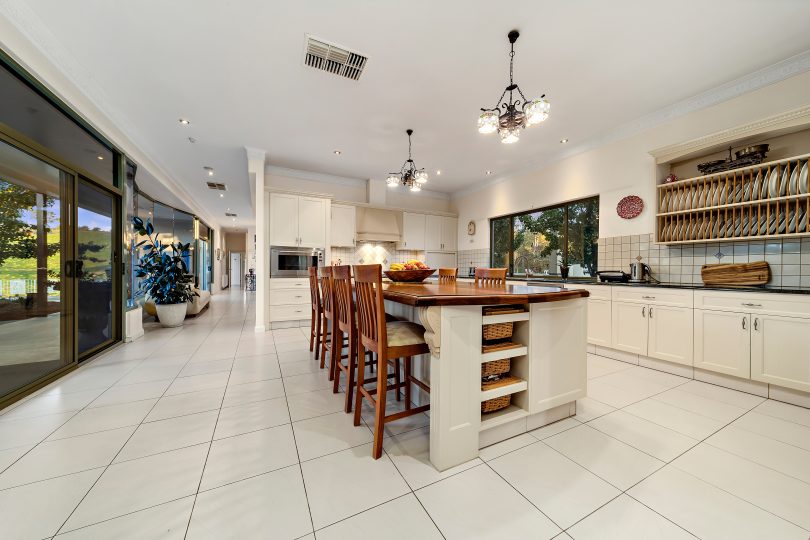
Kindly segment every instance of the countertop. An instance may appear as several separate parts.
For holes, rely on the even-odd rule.
[[[425,282],[421,283],[385,283],[383,295],[386,300],[412,306],[479,305],[506,304],[520,304],[561,301],[576,298],[586,297],[590,294],[584,290],[566,289],[562,287],[541,285],[507,285],[503,287],[478,287],[466,282],[457,282],[453,284]]]
[[[580,284],[584,285],[609,286],[636,287],[667,288],[671,288],[695,290],[713,290],[743,292],[762,293],[793,294],[810,294],[810,288],[806,287],[776,287],[754,286],[728,286],[730,285],[716,286],[712,285],[672,283],[645,283],[582,281],[573,281],[563,282],[562,280],[548,279],[533,279],[526,280],[528,284],[540,284],[551,283],[563,285],[575,285]]]

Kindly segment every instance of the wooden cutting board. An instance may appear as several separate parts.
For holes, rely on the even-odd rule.
[[[770,278],[770,272],[768,263],[764,261],[752,262],[754,263],[725,264],[703,265],[701,269],[701,276],[705,285],[736,285],[745,286],[766,284]]]

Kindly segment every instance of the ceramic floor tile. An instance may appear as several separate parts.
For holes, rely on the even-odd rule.
[[[291,376],[309,373],[322,373],[325,378],[327,375],[327,368],[321,369],[319,361],[307,358],[307,359],[298,361],[279,363],[282,376]]]
[[[332,413],[342,411],[344,406],[344,396],[342,393],[334,394],[328,389],[290,396],[287,399],[290,409],[290,414],[293,421],[301,420]]]
[[[589,379],[599,377],[632,368],[634,366],[627,363],[596,355],[588,354],[587,361],[587,371]]]
[[[598,401],[616,408],[624,407],[630,404],[647,398],[657,393],[646,388],[624,389],[610,385],[603,381],[604,377],[589,380],[587,384],[587,396]]]
[[[35,446],[33,445],[24,445],[26,446],[21,446],[0,450],[0,474],[9,467],[30,450]]]
[[[292,465],[299,461],[291,426],[287,424],[214,441],[211,446],[200,489],[202,491],[206,490]]]
[[[222,408],[215,431],[214,438],[218,439],[285,424],[290,422],[289,411],[284,397],[249,403],[232,407]]]
[[[6,410],[0,418],[0,422],[50,415],[55,415],[61,413],[78,411],[88,405],[105,392],[103,388],[67,393],[48,393],[32,397]]]
[[[616,408],[588,397],[584,397],[577,400],[575,419],[581,422],[587,422],[594,419],[609,413],[615,410]]]
[[[777,418],[810,427],[810,409],[772,400],[767,400],[753,410],[757,413]]]
[[[647,399],[627,406],[622,410],[649,421],[668,428],[695,439],[702,440],[723,427],[725,423],[655,399]]]
[[[696,477],[810,531],[810,484],[801,481],[706,444],[701,444],[674,461],[671,465],[691,474]]]
[[[775,470],[804,481],[810,483],[810,452],[798,447],[743,429],[737,428],[731,425],[706,440],[706,443]]]
[[[100,407],[138,401],[142,401],[148,399],[156,399],[161,397],[170,385],[172,381],[152,381],[149,382],[118,386],[113,386],[88,405],[89,408]]]
[[[16,418],[4,420],[4,416],[0,418],[0,450],[31,444],[35,444],[41,441],[75,415],[75,412],[67,412],[29,418]]]
[[[273,379],[277,379],[281,377],[281,372],[277,359],[271,360],[264,360],[260,362],[255,362],[234,364],[229,382],[229,384],[241,384]]]
[[[373,433],[361,422],[360,426],[353,426],[353,416],[341,412],[296,422],[293,425],[299,456],[302,461],[312,459],[330,453],[335,452],[368,443],[373,440]]]
[[[567,531],[577,540],[694,540],[694,536],[637,501],[626,495],[621,495],[575,525]]]
[[[479,458],[485,462],[523,447],[536,443],[537,439],[528,433],[525,433],[489,446],[479,450]]]
[[[184,447],[191,446],[210,441],[217,421],[218,412],[216,410],[141,424],[117,456],[115,462],[126,461]]]
[[[579,421],[570,417],[564,419],[531,431],[529,433],[537,439],[542,440],[549,437],[570,429],[577,427],[581,425]]]
[[[653,399],[690,411],[694,413],[704,415],[727,424],[746,413],[748,409],[706,397],[677,388],[654,396]]]
[[[326,373],[316,372],[314,373],[305,373],[300,375],[288,376],[284,376],[284,386],[286,394],[289,396],[333,387],[333,381],[329,381]]]
[[[416,414],[384,425],[384,436],[386,437],[403,433],[424,427],[429,426],[430,419],[427,414]],[[373,433],[375,422],[375,413],[368,401],[363,400],[361,418]],[[386,403],[386,415],[388,415],[405,410],[405,400],[397,401],[392,393]]]
[[[216,372],[179,378],[175,379],[166,391],[165,395],[175,395],[204,390],[224,389],[228,382],[229,372]]]
[[[699,442],[698,441],[662,426],[622,411],[616,411],[589,422],[588,425],[656,458],[668,462]]]
[[[371,457],[371,445],[369,444],[318,458],[301,464],[314,525],[316,530],[363,511],[398,497],[410,491],[402,477],[386,454],[376,460]]]
[[[158,399],[150,399],[141,401],[124,403],[116,405],[86,409],[79,412],[48,437],[48,440],[52,440],[77,436],[128,426],[134,426],[140,423],[156,403]]]
[[[289,351],[280,351],[277,353],[279,362],[282,365],[286,363],[297,362],[307,360],[311,361],[315,364],[313,353],[308,350],[308,349],[301,349]],[[318,365],[320,362],[318,359]]]
[[[117,382],[121,385],[126,385],[165,380],[171,380],[175,378],[181,370],[183,366],[182,364],[169,364],[151,363],[142,364],[135,368]]]
[[[766,398],[707,383],[701,381],[691,380],[678,389],[690,393],[710,399],[746,409],[754,408],[764,402]]]
[[[201,493],[197,496],[187,536],[189,540],[207,539],[220,540],[227,538],[239,539],[256,537],[263,534],[268,538],[283,540],[295,539],[312,532],[312,528],[303,481],[298,466],[292,466]]]
[[[10,539],[36,539],[53,536],[104,470],[100,468],[5,490],[0,490],[0,523],[2,523],[2,537]]]
[[[241,384],[229,384],[225,394],[223,403],[223,407],[229,407],[284,396],[284,386],[281,379],[273,379]]]
[[[621,492],[598,477],[541,442],[518,450],[488,462],[491,467],[546,515],[562,528],[568,527],[618,495]]]
[[[299,341],[293,341],[278,343],[275,344],[275,348],[276,352],[280,355],[285,352],[299,351],[309,353],[309,345],[308,341],[303,339]]]
[[[231,370],[233,363],[233,358],[225,358],[223,359],[211,360],[195,362],[190,362],[182,369],[178,375],[178,377],[185,377],[210,373],[226,372]]]
[[[7,488],[45,479],[61,476],[108,465],[125,443],[136,427],[132,426],[82,436],[45,442],[38,445],[0,475],[0,489]]]
[[[806,426],[792,422],[757,413],[752,411],[736,420],[731,425],[735,427],[740,428],[810,451],[810,426]]]
[[[65,532],[191,495],[196,492],[202,473],[205,460],[209,447],[208,443],[163,453],[139,459],[110,465],[65,524],[63,528]]]
[[[163,504],[59,535],[55,537],[59,540],[93,540],[100,539],[135,540],[147,539],[156,540],[183,540],[185,535],[194,500],[193,496],[183,498]]]
[[[594,429],[588,426],[582,425],[544,440],[544,442],[570,459],[622,490],[626,490],[664,465],[663,462]]]
[[[699,538],[725,538],[739,540],[759,540],[766,538],[806,540],[808,535],[806,531],[774,515],[672,466],[668,466],[660,470],[631,489],[628,494],[656,512],[677,524]]]
[[[317,540],[343,540],[353,538],[379,538],[381,530],[385,532],[384,537],[389,540],[441,540],[442,536],[422,506],[413,494],[408,494],[317,531]]]
[[[436,469],[430,461],[429,448],[429,429],[423,428],[414,431],[392,436],[384,441],[384,449],[411,488],[415,490],[453,475],[482,463],[480,459],[476,458],[441,472]]]
[[[416,495],[441,531],[447,539],[468,539],[537,538],[550,539],[562,531],[550,519],[531,504],[510,485],[484,464],[417,491]],[[491,519],[495,515],[499,517],[495,520]]]
[[[221,405],[225,390],[222,388],[219,389],[207,390],[161,397],[155,406],[145,419],[146,422],[150,422],[170,418],[207,411],[218,409]]]

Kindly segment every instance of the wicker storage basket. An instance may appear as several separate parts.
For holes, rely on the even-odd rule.
[[[513,322],[503,322],[499,323],[483,325],[483,340],[494,340],[510,338],[513,333]]]
[[[494,375],[498,375],[509,372],[511,367],[511,359],[508,358],[504,359],[483,363],[481,367],[481,378]]]
[[[511,402],[511,394],[506,395],[481,402],[481,413],[487,413],[494,412],[501,409],[505,408],[509,406]]]

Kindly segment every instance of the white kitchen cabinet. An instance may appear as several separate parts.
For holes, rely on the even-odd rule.
[[[298,201],[299,197],[295,195],[276,193],[270,193],[270,225],[271,229],[270,240],[271,245],[280,246],[297,246],[299,235],[298,226],[299,222]]]
[[[654,358],[691,366],[693,362],[693,308],[653,305],[648,305],[647,315],[648,323],[648,347],[647,356]]]
[[[648,305],[633,302],[614,301],[612,305],[612,335],[611,346],[616,349],[642,355],[647,355],[648,347],[648,322],[647,317]]]
[[[425,251],[443,251],[443,217],[435,215],[425,215]]]
[[[589,343],[595,345],[610,347],[612,342],[611,327],[612,329],[611,301],[597,298],[588,298],[587,333],[587,338]]]
[[[751,379],[810,393],[810,318],[789,317],[754,313],[751,317]]]
[[[694,312],[694,367],[727,374],[750,379],[751,371],[751,314],[742,312],[703,310],[697,308]]]
[[[403,212],[403,227],[401,248],[407,250],[425,250],[426,228],[426,215],[406,212]]]
[[[330,243],[332,247],[352,247],[355,245],[356,233],[356,207],[351,205],[336,205],[331,205],[330,233],[331,233]]]
[[[328,199],[279,193],[270,193],[270,244],[277,246],[324,248],[326,244],[326,224],[328,204]]]
[[[457,251],[457,242],[458,234],[457,219],[452,217],[442,217],[441,250],[444,251]]]

